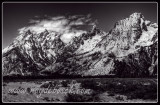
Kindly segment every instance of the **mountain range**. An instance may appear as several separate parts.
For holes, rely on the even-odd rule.
[[[141,13],[133,13],[128,17],[116,22],[109,32],[106,32],[100,29],[96,26],[95,24],[91,30],[78,36],[73,37],[71,41],[68,43],[63,42],[61,34],[53,31],[46,30],[38,34],[33,32],[29,30],[17,36],[13,42],[7,47],[2,50],[2,70],[3,76],[11,76],[15,75],[26,76],[56,76],[60,75],[69,76],[101,76],[114,75],[118,77],[146,77],[153,76],[157,75],[158,55],[158,24],[145,19]]]

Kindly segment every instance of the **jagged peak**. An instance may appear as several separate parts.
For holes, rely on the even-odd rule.
[[[32,34],[29,28],[26,32],[26,34]]]
[[[99,33],[103,33],[104,31],[100,29],[99,28],[97,25],[93,25],[91,30],[90,33],[99,34]]]
[[[46,29],[45,28],[44,33],[48,33],[50,32]]]
[[[91,31],[92,32],[97,29],[97,26],[95,25],[93,25]]]
[[[114,26],[114,28],[118,29],[116,28],[120,29],[118,28],[123,29],[127,29],[127,30],[131,28],[132,27],[142,27],[143,23],[145,22],[144,17],[141,13],[138,13],[136,12],[132,14],[127,18],[125,18],[116,22]]]
[[[136,12],[132,14],[131,13],[130,18],[132,18],[136,19],[143,18],[145,17],[141,14],[143,13],[141,13]]]

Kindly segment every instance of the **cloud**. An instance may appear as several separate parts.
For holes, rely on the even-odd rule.
[[[38,34],[46,30],[48,30],[50,32],[57,32],[61,34],[62,35],[61,38],[64,42],[68,43],[74,36],[78,36],[87,31],[82,28],[80,28],[87,25],[90,26],[96,24],[96,21],[93,21],[92,17],[91,19],[91,14],[86,15],[88,16],[82,15],[65,16],[59,16],[53,17],[45,15],[45,17],[44,18],[37,16],[36,17],[38,18],[34,19],[30,19],[29,22],[31,25],[24,27],[19,29],[19,33],[22,34],[28,30],[29,30],[34,33],[37,34]]]
[[[86,32],[87,31],[80,30],[77,32],[73,32],[73,31],[66,33],[64,33],[61,37],[61,41],[62,39],[64,43],[69,43],[70,41],[73,37],[81,35],[81,34]]]
[[[65,19],[65,16],[55,16],[57,17],[53,17],[50,19],[55,20]]]
[[[30,23],[34,23],[32,24],[38,23],[41,21],[39,20],[30,19],[29,22]]]

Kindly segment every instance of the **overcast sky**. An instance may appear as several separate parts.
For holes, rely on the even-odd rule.
[[[3,3],[3,48],[9,45],[18,34],[18,29],[20,29],[31,24],[31,20],[37,18],[42,19],[48,17],[62,16],[79,15],[90,16],[91,14],[91,18],[98,21],[98,27],[103,30],[107,32],[108,31],[114,26],[115,22],[124,18],[129,17],[129,15],[130,15],[135,12],[139,12],[143,14],[146,20],[149,20],[153,22],[157,23],[157,4],[155,3]]]

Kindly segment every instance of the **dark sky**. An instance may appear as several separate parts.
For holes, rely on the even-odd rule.
[[[3,3],[3,48],[9,45],[18,34],[18,29],[28,25],[29,19],[30,19],[36,16],[42,16],[46,15],[53,16],[70,14],[71,15],[86,15],[90,13],[93,19],[97,19],[99,23],[98,26],[101,29],[107,32],[108,31],[112,28],[115,22],[122,19],[127,17],[133,13],[136,12],[140,12],[144,15],[145,19],[149,20],[153,22],[157,22],[157,4],[155,3]]]

